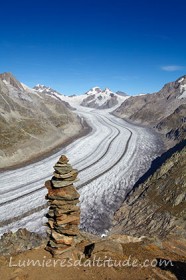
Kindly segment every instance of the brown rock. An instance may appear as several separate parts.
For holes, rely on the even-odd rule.
[[[72,171],[73,170],[71,165],[69,164],[62,165],[56,164],[54,167],[55,171],[57,171],[57,173],[62,174],[66,174]]]
[[[72,245],[73,243],[73,237],[71,237],[55,232],[57,231],[52,230],[52,234],[51,234],[53,239],[54,239],[57,244]]]
[[[77,225],[64,224],[64,225],[59,226],[55,226],[55,229],[57,232],[62,234],[75,236],[79,234],[80,233],[78,228]]]
[[[58,161],[60,163],[65,164],[69,162],[69,160],[65,155],[61,155],[61,156]]]
[[[64,244],[57,243],[53,240],[50,240],[48,243],[48,245],[52,247],[53,248],[60,248],[64,249]],[[70,247],[68,246],[69,247],[65,246],[65,249],[68,248]]]
[[[54,257],[57,256],[58,256],[69,250],[70,247],[68,246],[64,246],[66,245],[63,246],[59,248],[54,248],[50,246],[46,246],[46,248],[45,249],[51,253]]]
[[[47,180],[45,183],[45,187],[49,190],[51,190],[52,189],[52,185],[50,180]]]
[[[78,174],[78,171],[75,169],[70,172],[65,174],[61,174],[54,172],[54,177],[59,178],[65,179],[72,178],[70,177],[76,178]]]
[[[66,201],[65,199],[65,201],[61,200],[55,200],[49,201],[49,202],[52,207],[56,207],[60,209],[63,209],[64,205],[70,205],[68,204],[73,205],[75,205],[79,203],[80,202],[79,199],[75,199],[75,200]]]
[[[72,185],[72,181],[58,180],[52,180],[52,186],[55,188],[60,188]]]
[[[74,200],[79,198],[79,194],[78,193],[73,186],[70,186],[66,187],[53,189],[49,189],[48,192],[47,198],[49,199],[56,200]]]
[[[52,220],[48,220],[48,223],[51,229],[55,228],[54,227],[54,221]]]
[[[64,205],[63,207],[59,209],[60,208],[56,208],[54,212],[56,217],[58,217],[62,215],[63,214],[74,212],[78,212],[80,211],[80,207],[75,205]]]
[[[79,225],[80,219],[79,214],[75,215],[62,215],[62,216],[57,218],[56,220],[56,224],[59,225],[71,223],[72,224],[73,222],[77,222]]]

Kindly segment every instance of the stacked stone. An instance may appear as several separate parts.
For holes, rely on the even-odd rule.
[[[49,230],[48,231],[49,237],[49,241],[47,245],[46,249],[51,252],[53,256],[58,256],[62,254],[75,247],[78,242],[79,231],[78,226],[80,222],[80,208],[76,205],[79,201],[79,195],[75,188],[73,184],[77,179],[78,171],[72,168],[72,167],[68,162],[68,158],[64,155],[62,155],[57,163],[54,167],[55,171],[51,180],[45,182],[45,186],[46,186],[48,190],[47,199],[49,200],[48,223]]]

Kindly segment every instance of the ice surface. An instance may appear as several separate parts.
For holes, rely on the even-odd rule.
[[[78,96],[76,100],[72,99],[71,105],[76,106],[78,115],[84,118],[92,128],[91,133],[72,143],[62,150],[43,160],[16,170],[8,171],[0,174],[0,209],[1,215],[0,220],[1,226],[0,235],[9,230],[15,230],[21,227],[25,227],[30,230],[35,231],[44,231],[44,213],[46,213],[46,209],[38,211],[38,207],[45,205],[46,201],[45,199],[46,189],[42,188],[45,181],[51,177],[53,171],[53,167],[60,155],[64,153],[68,156],[73,167],[79,170],[79,180],[76,185],[80,193],[81,207],[81,227],[85,230],[102,234],[109,228],[110,223],[110,219],[114,212],[119,206],[125,197],[126,193],[130,190],[136,181],[148,168],[152,159],[156,156],[157,147],[156,136],[145,129],[128,123],[109,114],[109,110],[95,110],[78,106],[80,100]]]

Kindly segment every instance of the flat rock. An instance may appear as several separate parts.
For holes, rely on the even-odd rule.
[[[53,248],[60,248],[64,249],[64,244],[56,243],[55,241],[51,240],[48,242],[48,245],[52,247]],[[66,247],[65,245],[65,249],[68,248],[70,247]]]
[[[60,174],[55,172],[53,173],[54,177],[59,178],[65,179],[69,178],[74,177],[76,178],[78,174],[78,171],[75,169],[74,168],[71,172],[64,174]]]
[[[73,183],[74,182],[78,180],[74,180],[72,183],[72,181],[58,180],[52,180],[52,186],[55,188],[61,188],[72,185]]]
[[[77,225],[64,224],[66,225],[56,226],[55,225],[55,229],[58,233],[68,235],[74,236],[79,235],[80,231],[79,233],[79,229]]]
[[[52,230],[52,234],[51,234],[53,239],[54,239],[57,244],[72,245],[73,243],[73,237],[71,237],[55,232],[57,231]]]
[[[50,206],[60,208],[58,209],[63,209],[64,205],[70,205],[68,204],[73,205],[75,205],[79,203],[80,202],[79,199],[75,199],[73,200],[69,200],[71,201],[65,200],[66,201],[60,200],[53,200],[49,201]]]
[[[68,204],[70,205],[65,205],[61,208],[60,209],[56,208],[54,212],[56,217],[58,217],[62,215],[63,214],[74,212],[78,212],[80,211],[80,207],[75,205],[72,205]]]
[[[65,165],[56,165],[54,166],[54,170],[58,172],[56,173],[62,174],[66,174],[72,171],[73,170],[71,165],[67,165],[69,164]]]
[[[73,200],[78,199],[80,195],[78,193],[74,187],[73,186],[70,186],[66,187],[53,189],[49,189],[48,192],[47,198],[49,199],[58,200]]]
[[[47,245],[45,249],[51,253],[54,257],[57,256],[58,256],[69,250],[69,246],[65,245],[64,245],[59,248],[55,248],[48,246]]]
[[[79,225],[80,219],[80,214],[72,215],[65,215],[65,214],[61,216],[56,219],[56,224],[59,225],[71,223],[73,222],[77,222]]]

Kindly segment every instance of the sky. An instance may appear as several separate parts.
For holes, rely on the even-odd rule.
[[[91,0],[55,0],[51,1],[35,0],[20,1],[10,0],[8,1],[1,1],[0,10],[0,73],[10,72],[20,81],[31,87],[37,84],[43,84],[51,87],[66,95],[84,93],[94,86],[107,87],[114,91],[120,90],[132,95],[159,91],[165,83],[175,80],[186,73],[186,0],[180,0]]]

